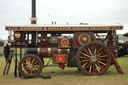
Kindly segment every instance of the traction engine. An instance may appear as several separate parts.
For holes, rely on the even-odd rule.
[[[44,58],[51,58],[54,64],[58,64],[60,68],[64,69],[66,67],[76,67],[84,72],[89,75],[100,75],[107,71],[108,67],[113,64],[114,61],[112,57],[116,55],[117,51],[116,42],[116,31],[113,29],[122,29],[122,25],[110,26],[92,26],[84,25],[86,26],[81,25],[71,26],[58,26],[55,25],[51,26],[38,26],[34,27],[26,26],[12,26],[6,27],[6,30],[10,30],[11,33],[12,29],[14,33],[9,36],[13,36],[14,40],[11,46],[16,49],[18,48],[23,49],[25,50],[20,54],[24,54],[24,58],[22,55],[20,56],[19,69],[20,74],[24,77],[34,77],[39,75],[44,67]],[[62,31],[62,29],[64,29],[67,31]]]

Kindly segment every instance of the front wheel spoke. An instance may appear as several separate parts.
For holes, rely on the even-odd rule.
[[[32,70],[33,71],[36,69],[33,67]]]
[[[26,66],[29,64],[24,63],[21,65]]]
[[[30,71],[30,74],[34,74],[32,72],[32,68]]]
[[[35,60],[33,63],[33,65],[36,64],[38,64],[38,61]]]
[[[30,62],[31,60],[31,58],[27,58],[26,61],[26,62]]]
[[[35,68],[40,69],[40,66],[38,65],[34,65]]]
[[[39,70],[35,67],[33,67],[33,71]]]
[[[24,66],[22,67],[24,68],[28,68],[28,65]]]
[[[35,60],[35,58],[34,58],[31,63],[33,64]]]
[[[23,69],[26,71],[30,69],[27,67],[23,67]]]
[[[97,61],[100,63],[105,66],[106,64],[100,61]]]
[[[26,58],[26,64],[30,64],[30,60],[29,62]]]

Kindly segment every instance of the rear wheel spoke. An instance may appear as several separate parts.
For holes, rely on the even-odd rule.
[[[89,52],[92,57],[92,53],[89,47],[88,48]]]
[[[85,66],[89,63],[87,62],[83,64],[82,67],[85,68]]]
[[[90,65],[89,71],[90,73],[92,69],[92,65]]]
[[[94,53],[94,46],[92,44],[92,53]]]
[[[94,54],[96,54],[97,50],[96,46],[95,49]]]
[[[96,52],[98,53],[103,49],[101,48]]]
[[[81,62],[87,62],[91,60],[89,60],[81,60]]]
[[[88,57],[82,57],[82,56],[79,58],[88,59]]]
[[[89,53],[85,48],[84,50],[87,54],[88,56],[89,54]]]
[[[100,63],[105,66],[106,64],[100,61],[97,61]]]
[[[95,65],[98,72],[101,70],[99,68],[96,63]]]
[[[102,57],[107,57],[107,55],[98,56],[101,58]]]
[[[101,52],[96,56],[100,56],[103,52]]]
[[[93,65],[93,73],[95,70],[95,62],[91,65]]]
[[[90,57],[90,56],[84,53],[81,53],[85,56]]]

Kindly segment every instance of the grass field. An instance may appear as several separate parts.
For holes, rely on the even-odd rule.
[[[1,46],[0,47],[0,52],[3,53],[3,48],[5,47]]]
[[[59,67],[50,67],[44,68],[41,74],[41,75],[46,76],[50,76],[53,78],[49,79],[35,78],[29,79],[25,79],[15,78],[13,73],[14,71],[14,63],[12,63],[10,71],[8,75],[6,76],[2,76],[3,69],[5,65],[5,62],[4,57],[0,57],[0,74],[1,72],[0,79],[0,85],[127,85],[128,83],[128,57],[126,56],[124,57],[118,58],[118,61],[122,68],[125,74],[123,75],[122,75],[118,73],[117,72],[114,66],[110,66],[110,67],[107,72],[103,75],[99,76],[90,76],[86,75],[83,73],[79,71],[77,71],[77,68],[67,68],[67,66],[64,70],[57,68]],[[51,71],[55,72],[56,73],[51,73]]]

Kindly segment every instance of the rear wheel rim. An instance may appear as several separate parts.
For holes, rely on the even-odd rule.
[[[108,68],[110,64],[111,60],[109,52],[104,46],[96,42],[91,42],[93,43],[89,43],[81,47],[77,54],[77,63],[79,68],[87,74],[90,75],[100,75],[104,73]]]

